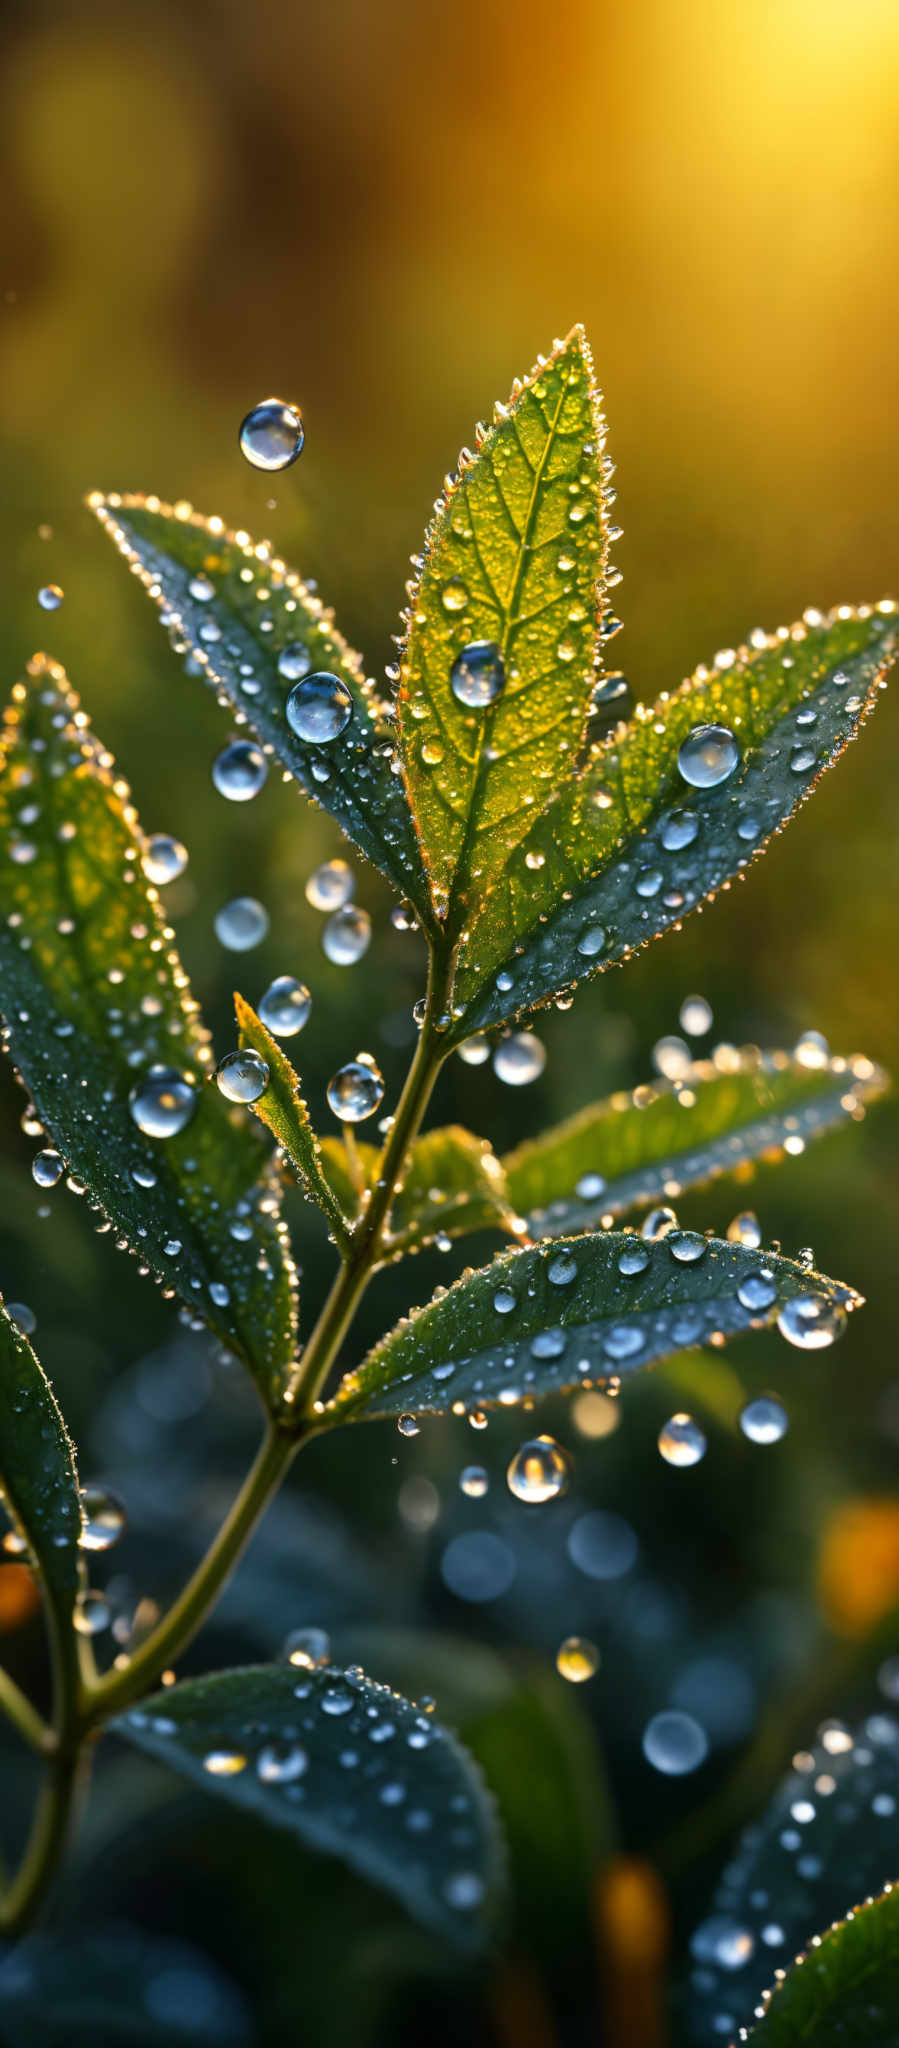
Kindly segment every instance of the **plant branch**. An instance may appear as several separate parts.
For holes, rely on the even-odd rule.
[[[51,1735],[51,1731],[28,1699],[8,1673],[0,1667],[0,1709],[32,1748],[40,1753],[45,1753],[48,1739]]]

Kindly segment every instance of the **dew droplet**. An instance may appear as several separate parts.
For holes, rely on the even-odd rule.
[[[57,1184],[64,1171],[64,1163],[59,1153],[49,1147],[38,1152],[33,1158],[31,1168],[33,1179],[39,1188],[48,1189]]]
[[[310,674],[294,685],[287,698],[285,710],[288,723],[295,734],[308,744],[319,746],[331,742],[344,731],[350,720],[353,708],[352,694],[345,682],[330,672],[323,671]]]
[[[88,1483],[81,1488],[80,1499],[82,1512],[81,1547],[88,1551],[105,1551],[113,1547],[123,1535],[127,1520],[123,1505],[114,1493],[96,1484]]]
[[[685,1041],[677,1035],[665,1035],[658,1040],[652,1050],[653,1065],[664,1078],[671,1080],[681,1080],[687,1073],[692,1063],[692,1054]]]
[[[56,610],[62,605],[64,598],[64,593],[61,587],[55,584],[48,584],[40,588],[38,592],[38,604],[44,611],[51,612]]]
[[[466,608],[469,601],[469,593],[467,587],[461,577],[453,576],[443,586],[441,592],[441,600],[444,610],[453,616]]]
[[[135,1084],[129,1095],[130,1113],[139,1130],[146,1136],[163,1139],[173,1137],[183,1130],[195,1113],[198,1098],[194,1087],[187,1077],[174,1069],[157,1065],[152,1067],[144,1080]]]
[[[466,1065],[479,1066],[485,1063],[490,1057],[491,1047],[489,1039],[483,1032],[472,1035],[457,1047],[458,1056]]]
[[[690,1037],[699,1037],[704,1035],[711,1029],[713,1022],[713,1012],[705,996],[694,994],[686,996],[681,1005],[679,1013],[679,1022],[683,1031]]]
[[[496,1290],[493,1297],[493,1306],[495,1311],[501,1315],[505,1315],[512,1312],[517,1305],[518,1298],[514,1290],[506,1286],[499,1286]]]
[[[451,690],[458,702],[467,708],[482,709],[494,702],[502,692],[506,678],[502,654],[496,643],[488,641],[474,641],[465,646],[453,663],[450,673]]]
[[[360,1055],[357,1059],[348,1063],[338,1071],[327,1085],[327,1100],[332,1111],[342,1122],[356,1123],[364,1120],[375,1112],[384,1096],[384,1082],[375,1062],[367,1055]]]
[[[406,1438],[414,1438],[420,1434],[420,1426],[415,1416],[411,1414],[405,1413],[398,1416],[397,1427],[399,1433]]]
[[[658,1449],[665,1462],[677,1468],[688,1468],[699,1462],[705,1453],[707,1445],[705,1435],[693,1417],[683,1412],[677,1412],[663,1425],[658,1437]]]
[[[142,850],[141,863],[144,875],[155,887],[163,887],[175,880],[185,871],[188,863],[188,851],[182,843],[169,835],[160,833],[149,836]]]
[[[305,886],[305,894],[308,902],[318,911],[330,913],[343,907],[352,898],[355,882],[353,872],[346,861],[336,858],[322,863],[309,877]]]
[[[643,1752],[647,1760],[656,1770],[665,1775],[676,1776],[689,1774],[703,1763],[708,1753],[708,1740],[703,1728],[691,1715],[673,1710],[665,1710],[653,1716],[644,1730],[642,1741]]]
[[[259,402],[244,418],[239,429],[239,443],[242,454],[252,466],[266,472],[283,470],[295,461],[303,448],[305,435],[302,415],[299,406],[271,397]]]
[[[644,1244],[635,1239],[632,1243],[627,1244],[620,1252],[617,1263],[619,1273],[626,1277],[636,1276],[645,1271],[650,1264],[650,1255]]]
[[[278,672],[283,679],[292,682],[297,682],[308,675],[312,666],[312,658],[305,645],[300,642],[293,642],[284,647],[279,654],[277,664]]]
[[[354,1695],[346,1686],[334,1686],[328,1688],[322,1693],[319,1703],[321,1711],[330,1717],[342,1717],[351,1711],[354,1704]]]
[[[590,924],[581,934],[577,942],[577,950],[580,955],[587,958],[593,958],[603,950],[606,944],[606,932],[604,927],[596,924]]]
[[[740,1427],[744,1435],[753,1443],[767,1445],[781,1440],[788,1430],[789,1422],[786,1410],[775,1395],[761,1395],[748,1402],[743,1408],[739,1416]]]
[[[675,1211],[668,1206],[660,1205],[649,1210],[641,1226],[640,1235],[644,1241],[654,1241],[667,1237],[674,1230],[678,1228],[678,1221]]]
[[[683,1230],[679,1230],[668,1234],[667,1244],[672,1256],[678,1264],[693,1265],[703,1258],[707,1251],[708,1247],[706,1238],[699,1233]]]
[[[237,1775],[246,1768],[247,1759],[245,1755],[235,1750],[222,1748],[209,1751],[203,1758],[203,1767],[210,1775],[224,1777]]]
[[[824,1070],[830,1063],[830,1049],[827,1039],[817,1030],[807,1030],[801,1035],[794,1048],[794,1057],[804,1067],[811,1070]]]
[[[109,1627],[112,1618],[110,1606],[104,1595],[98,1591],[88,1589],[80,1593],[76,1599],[72,1617],[74,1627],[79,1634],[90,1637],[96,1636]]]
[[[257,1775],[261,1782],[267,1784],[293,1783],[303,1776],[308,1767],[308,1754],[297,1744],[285,1741],[267,1743],[259,1752],[256,1763]]]
[[[482,1466],[473,1464],[464,1467],[460,1475],[459,1483],[460,1489],[467,1497],[479,1499],[485,1496],[489,1487],[489,1476],[487,1470]]]
[[[541,1040],[533,1033],[525,1031],[510,1035],[499,1043],[493,1055],[493,1067],[498,1079],[508,1085],[517,1086],[527,1085],[538,1078],[546,1065],[546,1050]]]
[[[594,1642],[579,1636],[568,1636],[561,1643],[556,1655],[556,1666],[561,1676],[571,1683],[582,1683],[594,1677],[600,1665],[600,1653]]]
[[[678,753],[678,768],[683,779],[693,787],[704,789],[716,787],[732,775],[739,762],[739,750],[734,734],[727,726],[713,724],[705,724],[694,727],[682,743]]]
[[[269,1085],[270,1071],[267,1062],[251,1047],[227,1054],[218,1065],[215,1077],[218,1089],[229,1101],[246,1104],[257,1102]]]
[[[687,810],[676,809],[667,814],[660,825],[660,840],[665,851],[673,852],[682,850],[694,842],[699,832],[699,821],[695,814]]]
[[[507,1471],[507,1485],[516,1499],[529,1504],[543,1504],[558,1497],[566,1490],[569,1476],[569,1462],[563,1449],[551,1436],[542,1435],[523,1444],[510,1461]]]
[[[786,1301],[777,1316],[777,1328],[788,1341],[798,1348],[811,1350],[828,1347],[843,1334],[846,1322],[846,1311],[838,1302],[830,1302],[821,1297],[799,1295]]]
[[[344,966],[353,965],[361,959],[367,950],[371,939],[371,919],[365,910],[355,905],[346,904],[329,917],[322,934],[322,948],[327,958],[334,964]]]
[[[267,1030],[277,1037],[293,1037],[303,1029],[311,1012],[311,997],[308,989],[301,981],[289,976],[279,976],[271,983],[258,1003],[258,1015]]]
[[[561,1253],[552,1259],[547,1269],[547,1277],[551,1284],[557,1287],[565,1287],[571,1284],[577,1276],[578,1268],[576,1259],[568,1253]]]
[[[293,1630],[284,1641],[281,1654],[284,1660],[299,1669],[309,1670],[327,1667],[331,1659],[331,1645],[329,1636],[324,1630],[316,1627]]]
[[[728,1226],[726,1234],[728,1241],[753,1249],[758,1249],[762,1241],[762,1233],[758,1218],[753,1211],[744,1211],[734,1217]]]
[[[20,1302],[6,1301],[5,1306],[7,1315],[9,1319],[20,1331],[24,1335],[29,1337],[34,1334],[37,1328],[37,1318],[34,1311],[29,1305]]]
[[[258,746],[247,740],[237,740],[228,745],[215,760],[212,770],[213,783],[220,794],[231,802],[246,802],[255,797],[262,788],[267,778],[268,768],[266,758]]]
[[[214,919],[215,933],[220,943],[229,951],[241,952],[250,950],[263,941],[269,930],[269,918],[265,907],[256,899],[246,896],[233,898],[217,912]]]

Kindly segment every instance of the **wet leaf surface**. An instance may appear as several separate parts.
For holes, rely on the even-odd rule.
[[[300,1082],[286,1054],[243,997],[236,993],[234,1000],[241,1049],[251,1048],[259,1053],[269,1070],[269,1081],[264,1093],[248,1106],[275,1137],[304,1192],[323,1210],[339,1242],[346,1236],[344,1214],[322,1166],[321,1146],[310,1121],[307,1106],[300,1093]]]
[[[750,2035],[762,2048],[848,2048],[892,2048],[899,2039],[899,1889],[891,1888],[880,1897],[856,1906],[843,1922],[826,1931],[797,1962],[773,1994],[765,2016]]]
[[[0,1303],[0,1493],[13,1526],[35,1562],[56,1615],[65,1626],[70,1621],[78,1588],[81,1517],[74,1449],[51,1387],[28,1340]]]
[[[199,2048],[249,2048],[255,2037],[240,1992],[208,1958],[185,1941],[116,1922],[98,1928],[86,1927],[34,1933],[0,1956],[0,2011],[5,2048],[61,2048],[61,2043],[84,2043],[96,2048],[155,2048],[161,2040],[193,2044]]]

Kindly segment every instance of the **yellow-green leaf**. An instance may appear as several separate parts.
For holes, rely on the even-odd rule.
[[[435,1241],[483,1229],[509,1230],[518,1226],[508,1202],[503,1170],[488,1141],[454,1125],[431,1130],[418,1137],[412,1146],[402,1184],[394,1201],[384,1252],[387,1259],[418,1251]],[[322,1166],[334,1196],[347,1216],[358,1217],[364,1197],[375,1180],[380,1156],[376,1148],[354,1139],[351,1154],[340,1139],[325,1137],[320,1146]]]
[[[307,1106],[301,1095],[299,1078],[281,1047],[263,1024],[250,1005],[239,993],[235,993],[234,1000],[241,1050],[249,1048],[259,1053],[268,1068],[269,1080],[264,1092],[248,1106],[275,1137],[306,1194],[323,1210],[338,1242],[346,1240],[346,1219],[321,1163],[321,1146],[312,1126]]]
[[[0,1302],[0,1496],[18,1534],[23,1538],[38,1570],[57,1618],[66,1627],[70,1622],[79,1582],[79,1545],[82,1521],[74,1450],[52,1390],[27,1339]]]

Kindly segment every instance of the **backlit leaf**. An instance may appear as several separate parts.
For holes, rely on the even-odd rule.
[[[467,1949],[482,1943],[502,1880],[503,1858],[493,1809],[477,1768],[456,1739],[408,1700],[352,1669],[302,1670],[289,1666],[261,1666],[221,1673],[172,1687],[114,1721],[115,1731],[189,1778],[279,1827],[292,1830],[309,1845],[339,1856],[364,1876],[397,1895],[412,1914]]]
[[[793,1054],[727,1047],[710,1060],[694,1062],[676,1082],[658,1082],[589,1106],[562,1124],[521,1145],[503,1160],[511,1206],[528,1218],[533,1235],[553,1235],[595,1227],[602,1216],[617,1217],[636,1207],[675,1200],[683,1191],[762,1158],[797,1151],[844,1120],[864,1114],[864,1104],[884,1090],[888,1077],[865,1058],[824,1058],[821,1066],[811,1067]]]
[[[590,352],[578,327],[497,411],[474,456],[464,455],[429,528],[418,580],[411,590],[407,638],[401,655],[398,711],[404,771],[437,910],[456,930],[527,831],[530,817],[564,785],[582,752],[597,672],[596,639],[608,539],[600,457],[604,431]],[[498,689],[492,701],[471,705],[472,686],[455,667],[480,646],[483,690]]]
[[[500,1254],[490,1266],[464,1277],[422,1309],[403,1319],[341,1383],[324,1413],[327,1420],[478,1408],[615,1380],[636,1369],[718,1336],[725,1339],[771,1323],[794,1296],[813,1298],[839,1331],[845,1315],[860,1299],[851,1290],[782,1257],[681,1231],[646,1244],[632,1233],[608,1232]]]
[[[223,703],[239,711],[268,754],[274,754],[308,796],[325,808],[352,841],[425,916],[428,912],[428,891],[401,780],[390,768],[396,740],[391,715],[364,674],[361,661],[336,630],[331,613],[266,542],[255,544],[246,533],[232,533],[218,520],[138,494],[103,496],[97,492],[87,502],[157,604],[177,651],[191,654]],[[354,703],[349,723],[336,739],[312,745],[293,732],[284,712],[289,691],[309,672],[328,672],[348,687]]]
[[[79,1545],[82,1521],[74,1450],[51,1388],[26,1337],[0,1303],[0,1496],[12,1523],[35,1562],[57,1617],[65,1626],[70,1620],[78,1587]]]
[[[820,1935],[771,1992],[765,2015],[750,2035],[759,2048],[875,2048],[892,2048],[899,2040],[899,1885],[894,1885],[876,1899],[870,1899],[852,1909],[844,1920]]]
[[[583,778],[570,780],[521,837],[495,841],[502,854],[490,891],[470,920],[460,949],[454,991],[454,1039],[519,1015],[624,958],[682,918],[752,861],[798,807],[868,715],[897,648],[897,618],[894,604],[808,616],[806,621],[723,656],[651,707],[640,707],[635,717],[594,750]],[[734,770],[714,787],[693,788],[679,771],[678,752],[692,731],[709,724],[730,728],[740,753]]]
[[[308,1197],[324,1210],[337,1241],[342,1243],[347,1235],[345,1217],[322,1166],[320,1144],[311,1124],[306,1103],[301,1096],[299,1079],[285,1053],[243,997],[235,992],[234,1000],[241,1049],[252,1048],[264,1059],[269,1071],[269,1082],[263,1094],[250,1104],[252,1111],[273,1134]]]
[[[441,1236],[451,1237],[482,1229],[510,1229],[516,1221],[510,1211],[503,1170],[487,1141],[458,1126],[446,1126],[419,1135],[411,1149],[403,1181],[393,1205],[390,1230],[384,1243],[387,1257],[418,1251]],[[375,1147],[355,1140],[352,1159],[340,1139],[327,1137],[321,1141],[321,1162],[334,1194],[347,1215],[357,1217],[364,1192],[374,1180],[380,1155]],[[354,1176],[357,1168],[362,1179],[359,1185]]]
[[[262,1387],[276,1394],[295,1349],[294,1276],[264,1143],[244,1114],[232,1111],[209,1078],[213,1055],[153,889],[141,872],[141,830],[126,787],[91,730],[62,669],[39,656],[6,715],[0,793],[0,843],[3,847],[0,989],[8,1050],[71,1177],[84,1184],[129,1247],[243,1358]],[[133,1091],[146,1084],[154,1064],[189,1081],[196,1107],[181,1132],[162,1139],[140,1129],[128,1104]]]

